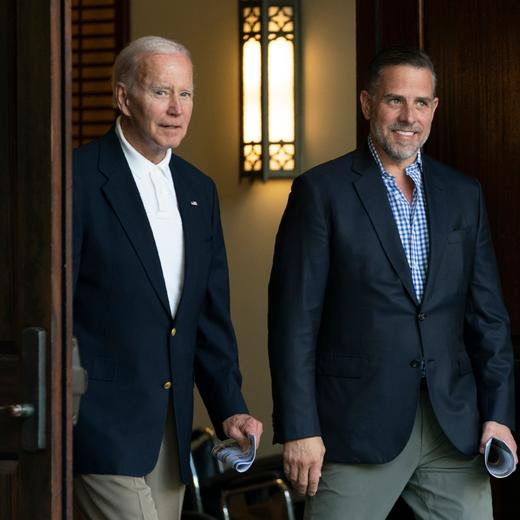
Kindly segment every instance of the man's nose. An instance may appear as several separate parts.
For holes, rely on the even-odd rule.
[[[406,103],[402,106],[399,116],[400,121],[408,123],[413,123],[416,119],[415,110],[413,106]]]
[[[176,94],[172,94],[169,99],[168,112],[169,114],[174,115],[180,115],[182,111],[182,106],[178,97]]]

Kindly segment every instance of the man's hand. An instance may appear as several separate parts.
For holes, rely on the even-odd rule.
[[[510,448],[514,455],[516,465],[518,463],[517,446],[515,441],[509,428],[506,426],[494,421],[486,421],[483,425],[483,432],[480,444],[480,453],[484,454],[486,442],[492,437],[498,438],[504,442]]]
[[[311,496],[316,494],[320,477],[325,452],[325,448],[321,437],[318,436],[314,437],[304,438],[286,442],[283,448],[283,457],[284,471],[291,482],[296,491],[302,495],[307,494]]]
[[[223,421],[223,429],[226,436],[237,441],[240,447],[243,451],[247,451],[249,447],[249,441],[246,434],[253,434],[256,442],[256,448],[258,448],[263,430],[263,426],[262,423],[253,417],[247,414],[236,414],[229,417]]]

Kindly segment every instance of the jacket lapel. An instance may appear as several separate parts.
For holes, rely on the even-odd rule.
[[[163,276],[158,253],[152,231],[138,190],[114,129],[113,129],[101,140],[100,147],[99,166],[100,170],[108,180],[102,187],[104,193],[126,233],[160,301],[167,313],[171,315],[166,288]]]
[[[360,175],[354,182],[354,186],[378,236],[380,242],[386,255],[401,281],[405,289],[416,305],[419,305],[412,282],[411,273],[390,206],[386,190],[376,163],[371,156],[367,146],[357,151],[353,161],[353,170]]]
[[[428,215],[430,251],[428,265],[428,272],[423,297],[423,301],[427,301],[434,285],[436,276],[445,250],[448,219],[447,195],[441,182],[436,174],[433,161],[428,157],[423,155],[423,178],[426,200],[426,206]]]

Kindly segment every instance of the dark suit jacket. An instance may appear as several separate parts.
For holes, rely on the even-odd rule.
[[[429,225],[430,248],[429,267],[422,303],[416,300],[411,275],[379,170],[366,147],[319,166],[296,179],[278,232],[269,291],[269,350],[273,384],[275,443],[322,434],[326,449],[326,460],[350,463],[384,463],[396,457],[407,443],[414,422],[421,378],[421,361],[424,357],[427,385],[434,411],[446,435],[461,452],[471,455],[477,451],[483,421],[494,420],[513,427],[513,362],[507,313],[504,307],[480,183],[423,155],[424,179]]]
[[[247,411],[240,389],[241,379],[238,366],[235,338],[229,315],[228,271],[216,190],[213,182],[194,167],[174,154],[170,163],[184,232],[185,252],[185,275],[182,296],[176,315],[172,318],[158,254],[142,201],[116,135],[113,129],[103,137],[80,148],[74,156],[74,330],[79,342],[81,360],[89,375],[88,391],[82,399],[78,424],[75,429],[74,452],[76,472],[143,476],[154,468],[162,439],[169,400],[173,403],[178,440],[181,479],[187,483],[190,474],[189,457],[193,404],[193,385],[195,380],[215,426],[221,434],[221,422],[229,416]],[[162,388],[166,381],[174,383],[170,391]],[[175,326],[176,336],[169,333]]]

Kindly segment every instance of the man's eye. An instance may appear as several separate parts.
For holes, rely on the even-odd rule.
[[[425,101],[421,100],[417,102],[417,104],[420,108],[424,108],[428,106],[428,103]]]
[[[191,98],[192,94],[190,91],[184,91],[180,93],[181,97],[186,98]]]
[[[389,102],[391,103],[389,104],[397,105],[401,103],[401,102],[400,98],[391,98]]]
[[[157,89],[159,90],[155,90],[155,94],[159,96],[163,96],[167,94],[167,91],[163,89]]]

